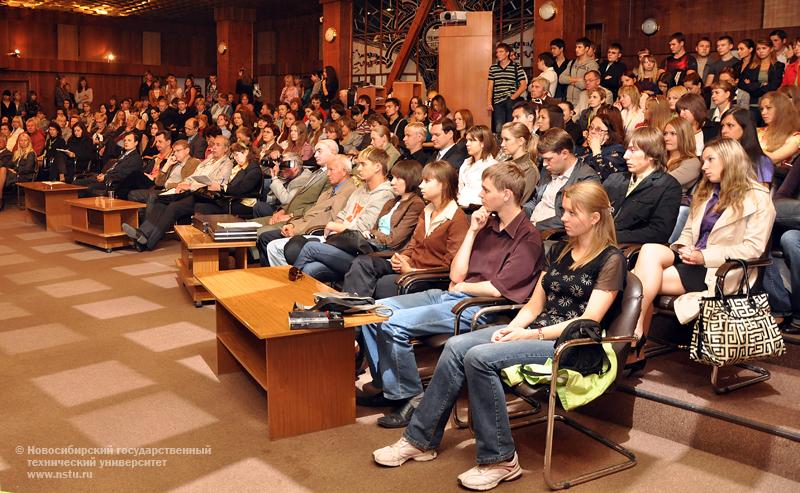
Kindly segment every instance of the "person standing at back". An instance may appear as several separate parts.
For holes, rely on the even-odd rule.
[[[489,69],[487,92],[487,110],[492,113],[493,131],[499,132],[503,124],[511,120],[511,116],[514,103],[523,96],[527,88],[527,76],[519,63],[511,61],[509,57],[511,50],[510,46],[504,43],[499,43],[496,47],[495,52],[497,59],[497,63],[493,64]]]
[[[664,69],[669,77],[669,86],[673,87],[677,85],[682,85],[686,74],[690,71],[698,72],[697,62],[694,57],[688,54],[685,49],[685,38],[684,34],[680,32],[676,32],[670,37],[669,46],[672,55],[665,59],[664,64]]]
[[[584,75],[591,70],[597,71],[599,67],[596,61],[589,56],[589,49],[593,43],[587,38],[584,37],[577,40],[575,48],[576,59],[569,62],[566,68],[559,76],[559,83],[567,86],[564,96],[565,100],[570,102],[574,105],[578,105],[581,92],[585,89],[584,80]]]

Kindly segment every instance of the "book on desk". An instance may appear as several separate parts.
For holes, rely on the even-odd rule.
[[[255,241],[257,238],[257,231],[261,224],[250,221],[243,221],[231,214],[196,214],[193,219],[193,226],[207,234],[215,241]]]

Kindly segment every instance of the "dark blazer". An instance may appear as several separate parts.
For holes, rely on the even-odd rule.
[[[193,140],[189,142],[190,156],[201,160],[205,159],[205,153],[208,145],[206,140],[199,132]]]
[[[609,65],[609,60],[604,60],[599,64],[599,68],[601,83],[600,81],[601,86],[610,90],[616,98],[621,82],[620,80],[622,75],[627,69],[626,65],[622,62],[619,61]]]
[[[613,214],[619,243],[666,243],[674,230],[681,202],[681,187],[678,181],[669,174],[659,171],[654,171],[641,182],[630,194],[626,196],[630,177],[630,173],[615,173],[608,177],[603,184],[609,196],[614,210]]]
[[[452,147],[450,148],[443,158],[446,161],[458,170],[461,166],[468,155],[466,149],[465,143],[457,143]],[[439,154],[439,150],[434,149],[434,151],[431,155],[429,162],[434,162]]]
[[[104,180],[107,188],[113,188],[119,198],[126,199],[130,191],[140,189],[148,189],[152,187],[154,183],[144,174],[142,158],[137,149],[119,159],[106,170]]]
[[[414,160],[418,162],[424,166],[426,164],[430,161],[430,153],[423,148],[413,153],[409,153],[406,149],[403,159],[407,159]]]
[[[409,200],[401,201],[399,205],[390,218],[390,234],[386,235],[381,232],[377,225],[373,228],[371,232],[379,242],[391,250],[395,250],[406,244],[414,231],[425,204],[421,197],[414,195]],[[390,212],[400,199],[398,196],[397,198],[386,202],[378,217],[382,217]]]
[[[748,67],[743,69],[741,76],[739,80],[738,87],[748,92],[751,97],[751,105],[756,104],[759,98],[768,92],[777,90],[780,86],[783,78],[784,66],[783,62],[776,62],[769,67],[767,84],[762,86],[758,79],[759,67],[751,68]]]
[[[261,168],[257,162],[251,162],[244,170],[240,170],[227,185],[224,191],[225,196],[240,198],[257,197],[262,186],[263,180]]]
[[[600,181],[599,176],[592,167],[585,163],[583,159],[579,158],[569,178],[562,188],[557,192],[555,200],[555,213],[554,217],[541,221],[536,224],[537,229],[541,231],[552,229],[563,229],[563,224],[560,217],[563,215],[562,200],[562,195],[563,189],[573,184],[586,180]],[[529,216],[535,207],[541,200],[547,186],[551,181],[551,176],[545,168],[542,168],[542,173],[532,198],[523,206],[526,212]]]

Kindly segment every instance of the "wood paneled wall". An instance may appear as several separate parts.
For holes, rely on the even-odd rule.
[[[264,101],[276,102],[283,86],[283,76],[289,73],[301,75],[305,75],[322,68],[320,48],[320,14],[279,19],[266,19],[257,23],[255,27],[255,38],[256,42],[255,53],[256,66],[255,73],[260,82]]]
[[[668,45],[669,37],[673,32],[679,31],[686,34],[686,50],[692,53],[699,37],[706,36],[712,39],[712,52],[716,38],[724,34],[730,34],[736,42],[744,38],[758,39],[767,37],[770,29],[761,29],[765,0],[727,0],[723,2],[716,0],[651,0],[647,2],[636,0],[607,0],[600,2],[587,2],[586,24],[603,24],[602,51],[597,55],[604,57],[607,46],[614,41],[622,44],[626,61],[634,60],[639,49],[648,48],[660,59],[669,53]],[[652,36],[645,36],[641,31],[641,22],[648,17],[654,17],[660,25],[660,31]],[[784,27],[791,38],[800,35],[800,27]],[[796,3],[800,9],[798,0],[786,0]]]
[[[93,89],[95,102],[105,101],[112,95],[119,97],[137,95],[142,75],[146,69],[162,76],[170,72],[182,77],[190,73],[203,77],[216,69],[215,24],[184,24],[173,22],[159,22],[140,19],[103,17],[60,12],[7,7],[0,7],[0,88],[5,87],[4,81],[25,81],[30,89],[37,91],[47,112],[52,112],[55,74],[66,76],[74,91],[80,75],[85,75]],[[160,65],[145,65],[143,32],[160,33]],[[59,25],[76,26],[77,35],[59,39]],[[21,58],[10,57],[5,54],[17,48],[22,52]],[[115,60],[108,63],[106,56],[113,52]],[[62,28],[61,32],[69,32],[72,28]],[[68,44],[59,50],[59,43]]]

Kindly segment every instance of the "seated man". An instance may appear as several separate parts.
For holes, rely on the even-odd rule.
[[[373,379],[372,386],[381,391],[373,395],[365,393],[356,397],[360,405],[401,405],[395,412],[379,419],[378,424],[385,427],[401,427],[406,426],[422,396],[423,391],[410,339],[437,334],[452,334],[454,329],[454,317],[451,310],[457,303],[472,296],[506,297],[516,303],[522,303],[531,295],[543,261],[543,250],[540,234],[529,222],[520,205],[524,187],[524,174],[515,164],[501,163],[484,170],[481,197],[483,206],[472,215],[470,227],[451,265],[450,272],[451,283],[448,292],[436,289],[385,299],[378,301],[394,311],[387,322],[363,326],[361,335]],[[468,325],[478,306],[464,311],[462,321]]]
[[[315,204],[303,213],[289,218],[285,223],[272,225],[266,230],[259,232],[257,246],[262,266],[277,265],[287,265],[285,257],[284,247],[293,236],[307,234],[311,231],[324,228],[327,223],[334,220],[339,212],[345,207],[350,195],[355,191],[356,186],[350,176],[351,172],[351,164],[349,159],[342,155],[334,155],[327,163],[326,169],[328,186],[323,190]],[[271,250],[272,258],[268,260],[268,254]]]
[[[599,182],[599,177],[592,167],[586,164],[573,153],[574,141],[565,130],[558,128],[552,128],[543,133],[537,145],[537,150],[543,161],[543,171],[531,200],[524,205],[526,211],[531,211],[531,222],[541,231],[552,229],[563,229],[561,218],[563,213],[562,204],[562,190],[567,186],[583,180],[595,180]]]
[[[328,222],[324,228],[324,236],[333,233],[341,233],[347,230],[353,230],[361,232],[368,231],[375,225],[383,205],[394,197],[390,183],[386,180],[388,157],[387,152],[371,147],[359,153],[357,174],[363,183],[349,197],[343,209],[338,212],[333,220]],[[274,266],[279,265],[292,264],[302,269],[306,266],[297,257],[310,239],[319,240],[318,235],[299,235],[286,241],[280,240],[272,242],[267,248],[270,265]],[[309,265],[309,274],[321,276],[324,281],[332,280],[333,272],[311,259],[319,252],[315,249],[312,255],[303,259],[314,265]]]
[[[117,198],[127,199],[129,191],[136,189],[145,188],[151,183],[143,174],[143,166],[141,156],[138,149],[141,136],[135,132],[129,132],[123,136],[123,154],[94,178],[88,178],[81,180],[76,180],[76,184],[84,185],[88,187],[86,191],[81,192],[80,196],[103,196],[109,191],[115,191]]]
[[[252,212],[254,217],[262,217],[271,216],[277,211],[276,207],[285,207],[290,203],[297,193],[309,184],[313,176],[315,178],[314,183],[324,183],[324,170],[316,174],[303,166],[302,157],[296,153],[285,153],[277,158],[277,162],[269,171],[271,178],[269,188],[269,193],[264,201],[258,200],[253,207]]]
[[[193,192],[206,188],[210,191],[219,191],[228,182],[233,164],[228,154],[229,142],[225,136],[218,136],[214,138],[211,156],[198,165],[194,173],[176,185],[174,189],[160,194],[151,206],[147,209],[145,222],[137,229],[125,223],[122,226],[126,234],[133,239],[135,248],[139,251],[152,250],[164,235],[175,223],[178,219],[191,216],[194,211],[195,203]]]

